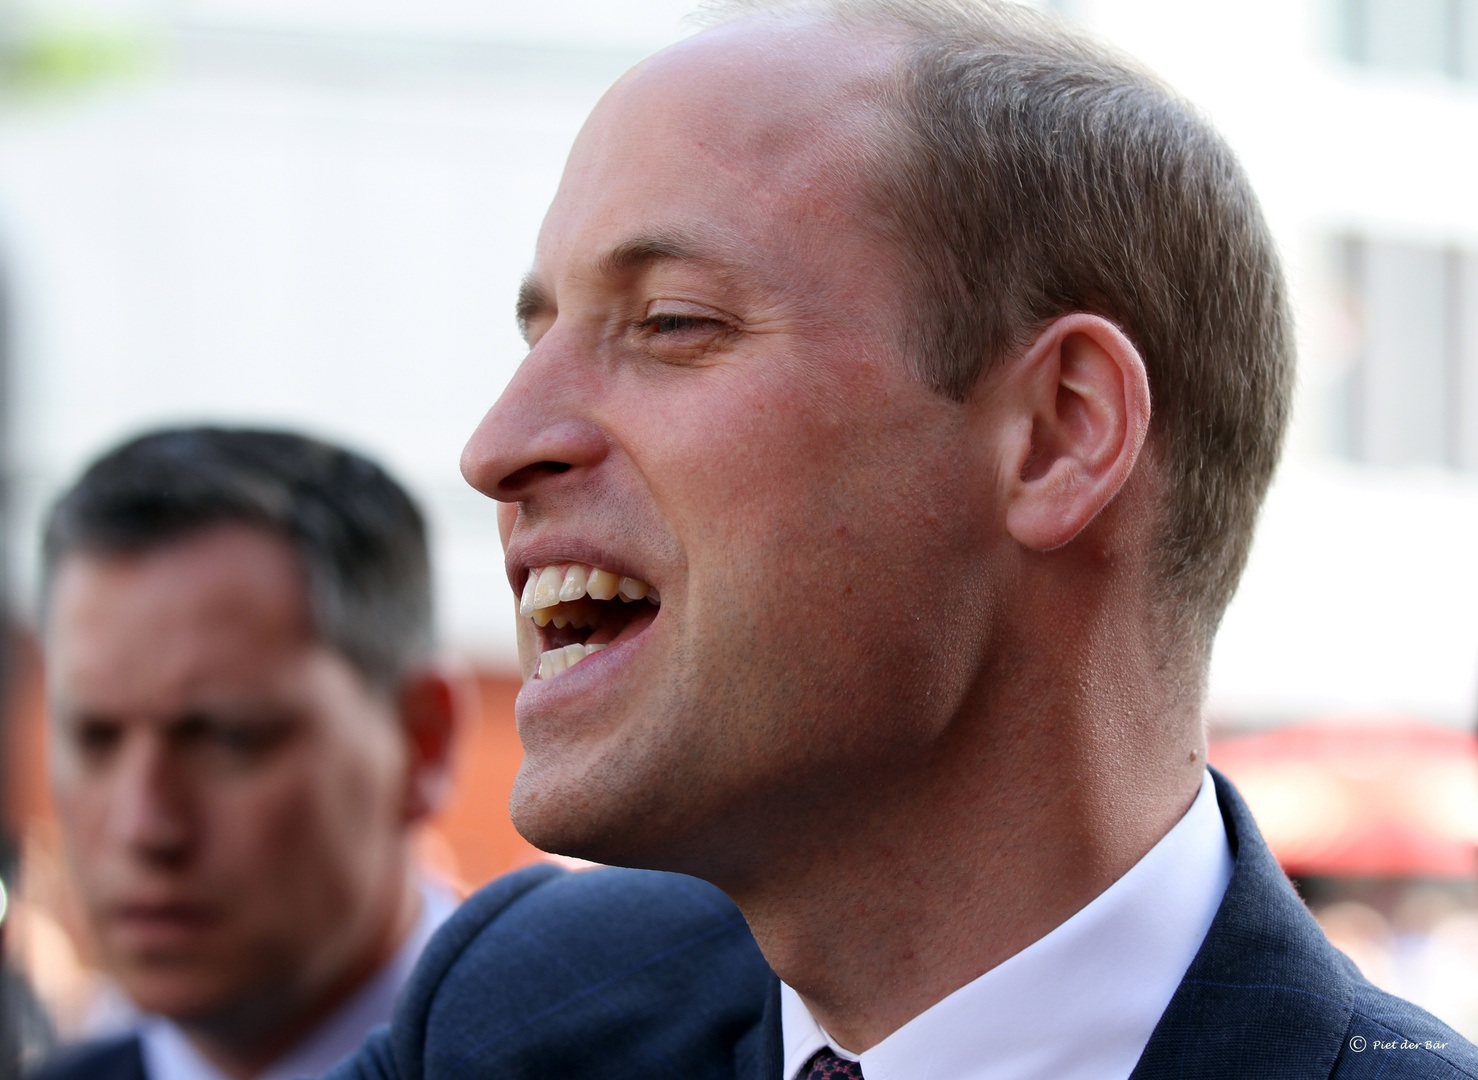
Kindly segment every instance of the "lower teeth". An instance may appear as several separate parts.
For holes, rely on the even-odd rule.
[[[535,677],[543,680],[552,679],[591,654],[607,648],[605,644],[588,645],[576,643],[557,649],[552,649],[541,654],[538,670]]]

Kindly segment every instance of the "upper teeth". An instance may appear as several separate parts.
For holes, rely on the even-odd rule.
[[[520,615],[533,616],[540,625],[545,625],[551,620],[547,617],[541,620],[539,613],[564,603],[575,601],[587,595],[596,600],[610,600],[619,595],[626,602],[645,599],[654,604],[660,604],[659,594],[645,582],[633,577],[621,577],[607,570],[580,564],[566,564],[531,569],[521,597]]]

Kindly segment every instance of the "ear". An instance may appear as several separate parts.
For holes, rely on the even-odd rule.
[[[407,755],[406,789],[403,814],[407,823],[418,821],[432,814],[440,807],[450,786],[452,754],[461,720],[467,709],[467,697],[454,677],[439,668],[427,668],[412,673],[402,684],[397,703],[399,719],[406,737]]]
[[[1149,428],[1151,401],[1145,366],[1136,348],[1114,324],[1098,316],[1078,312],[1053,321],[1024,354],[1010,364],[1001,389],[1017,422],[1007,424],[1007,529],[1014,539],[1027,548],[1044,551],[1069,543],[1116,496],[1137,463]]]

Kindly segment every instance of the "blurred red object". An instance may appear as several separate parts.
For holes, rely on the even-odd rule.
[[[1209,761],[1231,779],[1246,798],[1275,856],[1289,875],[1308,876],[1451,879],[1472,877],[1478,867],[1478,747],[1472,734],[1413,719],[1396,717],[1381,720],[1323,719],[1265,732],[1212,739]]]

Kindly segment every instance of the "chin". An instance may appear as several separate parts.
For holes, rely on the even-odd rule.
[[[688,874],[722,886],[744,870],[734,860],[739,850],[750,847],[733,827],[744,818],[739,808],[715,797],[715,785],[697,779],[663,785],[653,773],[615,785],[608,776],[573,775],[556,768],[542,769],[527,756],[513,788],[510,807],[513,824],[522,836],[542,851],[605,865]],[[684,770],[675,765],[661,775],[681,777]]]
[[[570,796],[537,779],[528,779],[526,766],[519,774],[510,797],[510,814],[514,827],[530,844],[547,853],[609,864],[613,824],[584,798]]]
[[[513,787],[510,803],[511,819],[517,831],[534,846],[548,853],[609,865],[648,869],[671,869],[669,855],[676,838],[658,822],[670,815],[655,812],[652,789],[633,784],[619,790],[587,777],[559,776],[559,770],[532,768],[527,756]]]
[[[189,970],[129,972],[120,976],[120,983],[131,1001],[141,1010],[184,1023],[204,1021],[230,1010],[242,993],[239,987],[223,981],[219,971]]]

